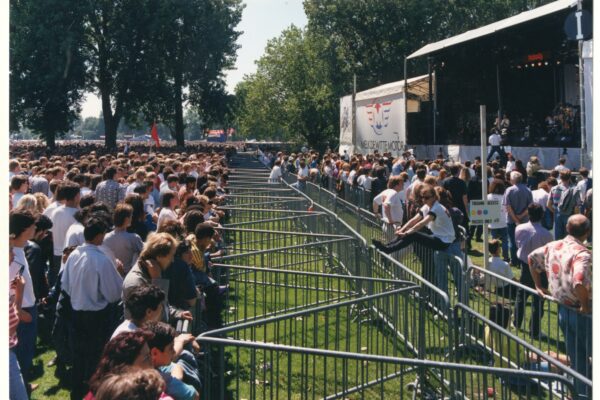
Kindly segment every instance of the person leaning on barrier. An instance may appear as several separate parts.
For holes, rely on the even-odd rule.
[[[438,196],[434,188],[429,185],[425,185],[421,190],[421,195],[425,204],[420,209],[418,214],[409,221],[401,228],[396,231],[397,238],[386,244],[374,239],[373,242],[374,246],[379,250],[388,254],[406,247],[414,242],[418,242],[424,246],[434,250],[446,250],[454,241],[456,237],[452,220],[449,212],[444,206],[440,204]],[[422,232],[420,230],[426,226],[430,229],[431,234]]]
[[[591,228],[591,223],[584,215],[576,214],[568,219],[566,228],[568,234],[564,239],[551,242],[529,254],[529,266],[536,290],[542,295],[548,293],[559,302],[558,323],[565,337],[565,345],[571,367],[581,374],[591,379],[592,331],[591,309],[592,255],[583,243],[588,238]],[[584,393],[589,394],[590,388],[576,380],[575,387],[581,398],[585,398]],[[548,292],[542,287],[541,274],[545,272],[548,277]]]
[[[529,222],[517,226],[515,232],[515,239],[517,246],[517,254],[521,269],[521,276],[519,282],[527,287],[534,288],[534,282],[529,271],[528,260],[530,253],[552,241],[552,234],[540,224],[544,214],[543,208],[539,204],[533,203],[528,206]],[[544,311],[543,304],[543,298],[535,297],[532,302],[532,314],[530,322],[530,335],[534,338],[539,338],[544,335],[540,331],[540,321],[543,316]],[[525,305],[529,296],[529,292],[519,289],[517,293],[516,306],[514,317],[514,326],[520,328],[524,318],[524,311]],[[546,288],[547,282],[544,275],[540,278],[542,283]]]

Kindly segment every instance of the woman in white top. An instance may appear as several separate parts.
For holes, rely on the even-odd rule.
[[[386,244],[374,239],[373,242],[374,246],[381,251],[388,254],[404,248],[413,243],[417,242],[426,247],[436,250],[446,250],[454,241],[456,236],[450,213],[444,206],[439,203],[439,197],[433,186],[424,183],[420,190],[421,197],[424,204],[416,215],[401,228],[395,231],[397,238]],[[428,234],[420,231],[426,225],[432,233]]]
[[[489,192],[487,196],[487,200],[491,200],[498,201],[501,207],[501,214],[500,221],[494,223],[490,223],[488,226],[491,231],[492,239],[500,239],[501,243],[503,260],[508,262],[510,256],[508,244],[508,228],[507,230],[508,213],[505,206],[502,206],[505,189],[505,185],[503,181],[498,179],[494,179],[489,186]]]
[[[179,204],[179,199],[177,193],[170,191],[163,194],[162,201],[162,207],[158,218],[157,227],[159,228],[165,222],[169,220],[177,220],[177,215],[174,210]]]

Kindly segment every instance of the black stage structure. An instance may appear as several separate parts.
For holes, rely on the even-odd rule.
[[[579,147],[581,143],[579,88],[579,61],[578,42],[567,39],[564,28],[566,17],[577,9],[575,0],[560,0],[547,5],[463,34],[428,45],[407,57],[408,61],[418,59],[427,66],[431,84],[428,101],[421,103],[421,112],[407,114],[407,142],[411,144],[445,145],[449,144],[480,145],[479,106],[483,104],[488,107],[487,127],[493,127],[498,116],[507,115],[511,126],[504,132],[505,144],[515,146],[565,147]],[[592,1],[582,1],[583,9],[592,12]]]

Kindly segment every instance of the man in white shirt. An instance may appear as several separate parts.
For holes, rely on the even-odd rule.
[[[108,341],[116,326],[113,313],[116,309],[115,305],[120,299],[123,281],[112,262],[99,248],[109,227],[100,219],[92,217],[85,221],[84,234],[86,243],[73,251],[67,260],[64,269],[61,282],[63,291],[70,296],[73,312],[72,318],[73,326],[73,365],[72,374],[73,381],[72,398],[83,398],[88,390],[84,382],[88,381],[96,368],[104,346]]]
[[[309,170],[304,159],[302,159],[299,164],[299,168],[298,169],[296,186],[299,190],[304,191],[306,188],[306,182],[309,178]]]
[[[74,215],[79,209],[79,202],[81,197],[79,185],[73,183],[65,182],[58,190],[62,193],[58,195],[64,199],[64,205],[55,208],[48,216],[53,224],[52,232],[53,238],[53,264],[48,273],[48,282],[51,287],[54,286],[60,265],[63,251],[65,247],[66,235],[70,226],[76,222]]]
[[[566,165],[566,161],[567,161],[565,157],[561,157],[559,160],[558,166],[557,164],[554,169],[555,170],[561,172],[569,170],[568,166],[567,168]]]
[[[126,195],[133,193],[135,188],[139,186],[144,185],[144,180],[146,177],[146,172],[145,170],[140,168],[136,171],[135,176],[135,181],[128,186],[126,190]]]
[[[487,158],[487,162],[489,162],[493,155],[496,153],[502,158],[503,158],[503,152],[501,148],[501,143],[502,139],[500,134],[499,134],[497,130],[494,130],[492,134],[489,138],[489,144],[491,147],[490,152]]]
[[[405,202],[405,194],[403,190],[404,183],[403,179],[398,176],[393,176],[388,182],[388,187],[395,192],[385,196],[383,203],[383,210],[384,220],[388,225],[393,225],[394,229],[398,229],[402,224],[404,211],[403,209]]]
[[[282,175],[281,164],[281,160],[277,159],[279,160],[276,160],[270,174],[268,182],[271,183],[278,183]]]

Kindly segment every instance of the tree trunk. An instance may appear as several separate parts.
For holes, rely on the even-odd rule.
[[[105,91],[101,90],[102,106],[104,123],[105,127],[105,146],[110,149],[117,149],[117,144],[116,140],[117,138],[117,132],[118,122],[113,115],[111,106],[110,101],[110,97]]]
[[[183,109],[182,98],[182,77],[180,71],[175,71],[175,105],[175,138],[177,146],[185,147],[184,132]]]
[[[47,146],[50,150],[54,150],[56,146],[56,136],[54,132],[45,132],[44,135],[45,141]]]

